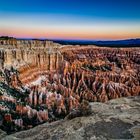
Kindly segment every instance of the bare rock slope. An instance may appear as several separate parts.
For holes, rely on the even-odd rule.
[[[140,139],[140,96],[135,96],[137,97],[132,97],[122,98],[111,100],[106,103],[101,103],[97,102],[91,103],[90,104],[92,112],[91,116],[79,117],[70,120],[66,120],[66,119],[51,123],[51,124],[46,123],[38,126],[26,131],[23,131],[3,137],[3,139],[2,140],[34,140],[47,140],[45,139],[54,140],[98,140],[119,139],[136,139],[136,140]]]

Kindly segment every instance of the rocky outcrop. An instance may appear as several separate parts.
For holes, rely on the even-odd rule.
[[[4,136],[2,140],[12,140],[16,139],[18,140],[22,139],[31,140],[41,139],[40,140],[48,139],[49,140],[53,139],[60,140],[58,139],[65,140],[72,140],[70,139],[79,140],[87,140],[91,139],[95,140],[120,139],[130,139],[139,140],[140,138],[140,118],[139,114],[140,110],[140,97],[130,97],[128,98],[123,98],[112,100],[106,103],[102,103],[96,102],[90,104],[92,110],[92,114],[89,116],[75,118],[71,120],[61,120],[50,124],[46,123],[29,130],[20,132],[5,137]]]

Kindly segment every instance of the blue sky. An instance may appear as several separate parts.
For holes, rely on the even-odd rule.
[[[93,18],[93,17],[118,19],[133,19],[140,20],[140,1],[138,0],[6,0],[2,0],[0,6],[0,12],[4,12],[5,13],[9,12],[20,13],[27,13],[34,14],[38,13],[57,14],[63,14],[67,15],[68,14],[76,16],[86,17]]]
[[[88,32],[84,35],[86,29],[90,30],[89,31],[89,38],[94,39],[98,38],[101,39],[108,38],[112,39],[123,38],[140,37],[138,32],[138,28],[140,31],[140,10],[139,6],[140,4],[140,0],[4,0],[0,1],[0,29],[2,30],[1,35],[6,35],[22,36],[22,32],[24,37],[25,36],[29,37],[33,36],[38,37],[62,38],[88,38]],[[127,31],[125,30],[129,29],[128,34],[124,33],[124,35],[119,37],[119,32],[116,37],[113,33],[118,30],[123,31]],[[108,29],[111,33],[106,33],[107,35],[99,33],[101,27],[104,33]],[[40,34],[38,30],[43,31],[43,27],[46,33]],[[77,34],[74,34],[74,29],[78,27]],[[12,32],[14,27],[15,29],[16,33]],[[30,27],[31,28],[30,32],[25,32],[25,30],[29,31]],[[24,32],[20,29],[22,28],[25,29]],[[69,30],[73,30],[73,33]],[[55,29],[57,33],[55,35]],[[110,25],[110,30],[109,28]],[[97,33],[97,38],[96,36]]]

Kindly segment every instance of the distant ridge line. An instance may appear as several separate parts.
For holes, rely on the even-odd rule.
[[[18,38],[6,36],[2,36],[1,35],[0,40],[3,39],[10,39],[25,40],[34,40],[51,41],[64,45],[94,45],[108,47],[140,47],[140,38],[132,39],[116,40],[109,40],[105,41],[99,40],[70,40],[66,39],[68,40],[62,39],[56,39],[40,38]]]

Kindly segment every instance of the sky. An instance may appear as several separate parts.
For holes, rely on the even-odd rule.
[[[139,6],[140,4],[140,0],[0,0],[0,36],[12,36],[20,38],[42,38],[55,39],[59,39],[98,40],[113,40],[133,38],[140,38],[140,10]]]

